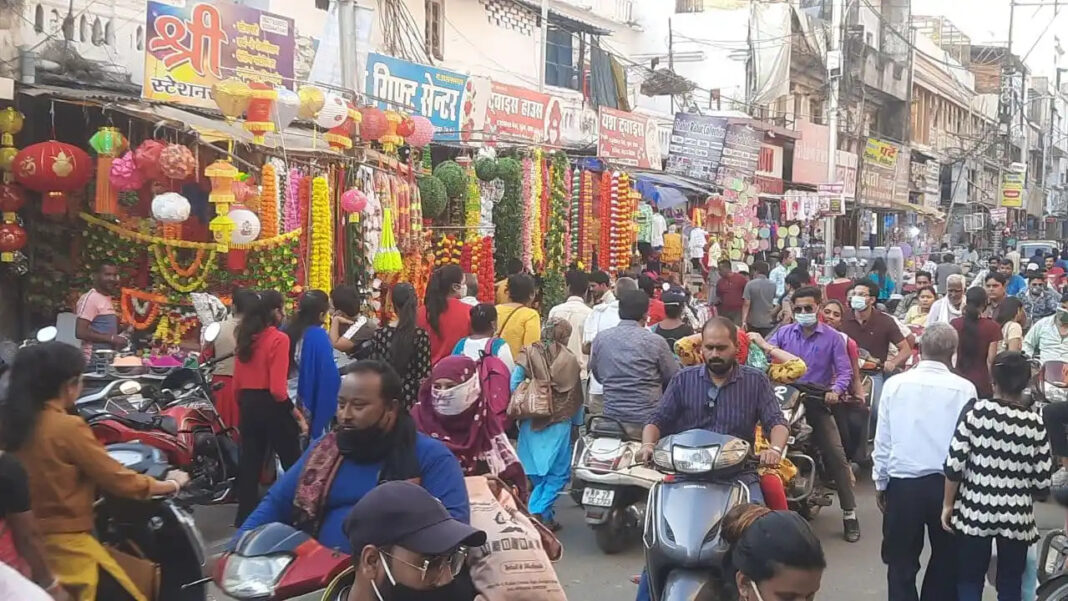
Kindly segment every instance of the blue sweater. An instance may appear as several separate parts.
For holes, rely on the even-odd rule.
[[[416,443],[416,451],[421,469],[422,486],[442,503],[453,517],[467,524],[470,520],[470,508],[463,474],[458,461],[444,444],[418,432]],[[363,465],[343,460],[328,495],[324,510],[325,514],[317,540],[325,546],[346,553],[351,553],[349,541],[342,532],[342,525],[351,508],[368,492],[377,485],[381,464]],[[240,528],[234,540],[243,532],[271,522],[291,523],[293,515],[293,502],[299,478],[308,454],[307,450],[299,461],[283,474]]]

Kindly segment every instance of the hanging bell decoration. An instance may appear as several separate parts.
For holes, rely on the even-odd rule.
[[[233,191],[233,184],[240,172],[230,163],[220,160],[208,166],[205,170],[205,176],[211,180],[211,191],[208,198],[215,208],[216,215],[209,224],[209,228],[213,233],[214,239],[220,252],[225,252],[229,250],[230,239],[236,225],[229,215],[231,206],[235,201],[235,195]]]
[[[265,133],[275,131],[275,124],[272,118],[272,108],[278,97],[278,93],[274,87],[268,84],[260,82],[252,82],[247,85],[250,89],[250,96],[244,128],[253,134],[253,143],[263,144]]]
[[[117,128],[105,126],[98,129],[89,140],[89,145],[97,154],[97,164],[94,203],[94,211],[99,214],[118,215],[118,188],[112,185],[110,175],[114,160],[122,154],[128,147],[128,141]]]
[[[215,83],[212,90],[215,101],[228,123],[232,123],[243,115],[248,108],[251,98],[251,89],[243,80],[232,77]]]

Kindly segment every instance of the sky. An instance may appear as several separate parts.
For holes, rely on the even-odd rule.
[[[1062,47],[1068,52],[1068,0],[1060,0],[1060,11],[1055,15],[1052,0],[1045,0],[1047,7],[1020,6],[1015,9],[1013,44],[1013,52],[1022,57],[1032,50],[1026,61],[1031,68],[1033,75],[1053,76],[1055,65],[1054,52],[1055,35],[1060,38]],[[992,43],[1004,43],[1008,40],[1010,0],[912,0],[912,14],[917,15],[934,16],[941,15],[947,17],[959,29],[971,38],[973,44]],[[1059,58],[1059,67],[1068,67],[1068,54]],[[1034,4],[1042,0],[1017,0],[1025,3]],[[1062,75],[1062,80],[1068,81],[1068,75]],[[892,2],[902,0],[882,0]]]

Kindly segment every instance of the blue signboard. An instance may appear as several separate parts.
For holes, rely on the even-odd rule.
[[[368,56],[366,84],[366,91],[373,103],[381,109],[405,110],[427,117],[436,128],[435,140],[469,142],[472,132],[481,130],[481,121],[484,117],[485,99],[482,103],[482,116],[476,111],[475,90],[472,79],[465,75],[430,66],[410,62],[384,55],[372,53]]]

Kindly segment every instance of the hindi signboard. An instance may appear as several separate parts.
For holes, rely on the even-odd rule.
[[[598,119],[599,123],[597,156],[624,165],[648,169],[661,169],[658,125],[655,121],[643,115],[600,106]]]
[[[147,7],[144,78],[142,84],[142,97],[148,100],[175,103],[206,108],[216,108],[211,89],[216,82],[232,77],[292,87],[294,72],[295,32],[293,19],[235,4],[202,1],[185,3],[180,6],[149,0]]]
[[[688,113],[676,113],[670,140],[666,171],[704,181],[714,182],[722,156],[728,128],[726,118],[700,115]]]
[[[895,144],[872,138],[868,138],[863,156],[865,163],[878,165],[884,167],[895,168],[897,164],[898,154],[898,148]]]
[[[489,93],[487,81],[439,68],[415,63],[372,52],[367,59],[366,90],[380,109],[405,109],[428,118],[436,129],[435,140],[470,142],[475,132],[482,130]]]
[[[763,138],[762,133],[745,124],[732,124],[728,126],[718,172],[718,180],[721,185],[726,185],[733,180],[751,181],[756,170]]]
[[[1001,192],[1001,200],[1000,204],[1002,207],[1019,208],[1023,207],[1023,194],[1025,178],[1025,174],[1021,172],[1016,172],[1007,170],[1002,173]]]
[[[486,111],[486,129],[492,138],[507,142],[525,142],[559,144],[561,137],[562,108],[559,98],[522,87],[505,84],[493,80],[491,84],[491,94]]]

